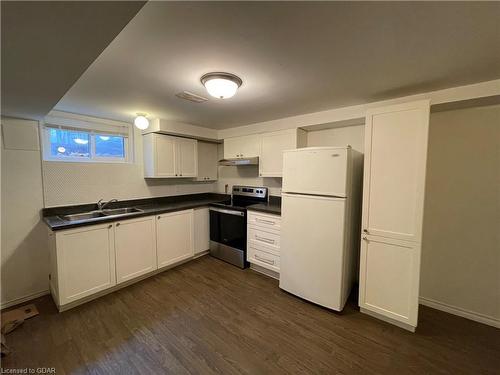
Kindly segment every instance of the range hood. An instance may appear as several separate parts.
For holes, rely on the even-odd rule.
[[[224,166],[241,166],[254,165],[258,165],[259,163],[259,157],[251,157],[249,158],[241,158],[223,159],[218,161],[219,165]]]

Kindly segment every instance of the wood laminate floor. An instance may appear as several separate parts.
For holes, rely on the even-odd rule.
[[[342,314],[335,313],[306,302],[280,290],[277,281],[250,270],[243,271],[213,258],[206,256],[63,313],[58,313],[50,297],[46,296],[35,300],[41,314],[27,322],[6,337],[12,353],[2,361],[2,368],[55,367],[58,374],[167,374],[292,374],[296,373],[319,374],[500,374],[500,330],[421,306],[419,326],[415,335],[360,313],[354,302],[350,302]]]

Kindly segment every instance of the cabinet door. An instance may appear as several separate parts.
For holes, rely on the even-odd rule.
[[[58,272],[59,281],[59,303],[63,305],[104,290],[116,285],[115,270],[114,233],[112,224],[104,224],[56,232]]]
[[[156,250],[155,221],[155,217],[147,217],[117,222],[115,225],[115,243],[116,265],[116,276],[118,284],[132,279],[139,276],[143,275],[156,269]]]
[[[260,135],[249,135],[240,137],[228,138],[224,140],[224,159],[238,158],[255,157],[260,155]]]
[[[157,258],[158,268],[164,267],[194,256],[193,245],[193,209],[165,214],[159,215],[156,221],[157,245]]]
[[[213,143],[198,141],[198,168],[197,181],[216,181],[218,176],[218,155],[217,144]]]
[[[261,151],[259,163],[259,175],[262,177],[282,177],[283,173],[283,151],[297,148],[297,133],[295,129],[292,131],[276,132],[263,134],[261,140]]]
[[[209,209],[205,207],[203,208],[199,208],[194,210],[194,253],[197,254],[209,249],[210,245],[210,241],[209,222]]]
[[[429,101],[419,101],[370,110],[367,114],[365,142],[364,185],[363,206],[363,227],[366,233],[397,239],[420,242],[421,237],[423,210],[429,114]]]
[[[178,170],[179,176],[186,177],[196,177],[198,169],[197,166],[198,161],[197,150],[197,141],[192,139],[188,139],[178,138],[177,141],[178,164]]]
[[[241,142],[239,137],[235,137],[237,138],[230,138],[224,139],[224,158],[227,159],[231,159],[238,158],[241,152]]]
[[[260,156],[260,142],[261,136],[259,135],[249,135],[251,136],[240,137],[242,138],[241,143],[242,144],[241,151],[241,157],[255,157]]]
[[[403,323],[413,327],[417,327],[420,259],[420,244],[404,241],[375,236],[366,236],[362,241],[360,259],[360,286],[359,299],[360,307]]]
[[[155,167],[156,165],[155,176],[158,177],[173,177],[177,176],[178,172],[177,149],[175,138],[168,136],[159,134],[155,134]]]

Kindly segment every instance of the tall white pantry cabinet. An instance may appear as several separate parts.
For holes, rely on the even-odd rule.
[[[366,120],[363,200],[359,303],[361,311],[414,332],[417,325],[423,212],[430,101],[426,100],[412,102],[368,110]]]

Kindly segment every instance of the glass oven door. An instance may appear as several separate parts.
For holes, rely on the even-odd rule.
[[[246,250],[246,241],[247,237],[246,230],[246,213],[241,211],[215,207],[210,207],[210,240],[224,245],[244,251]]]

